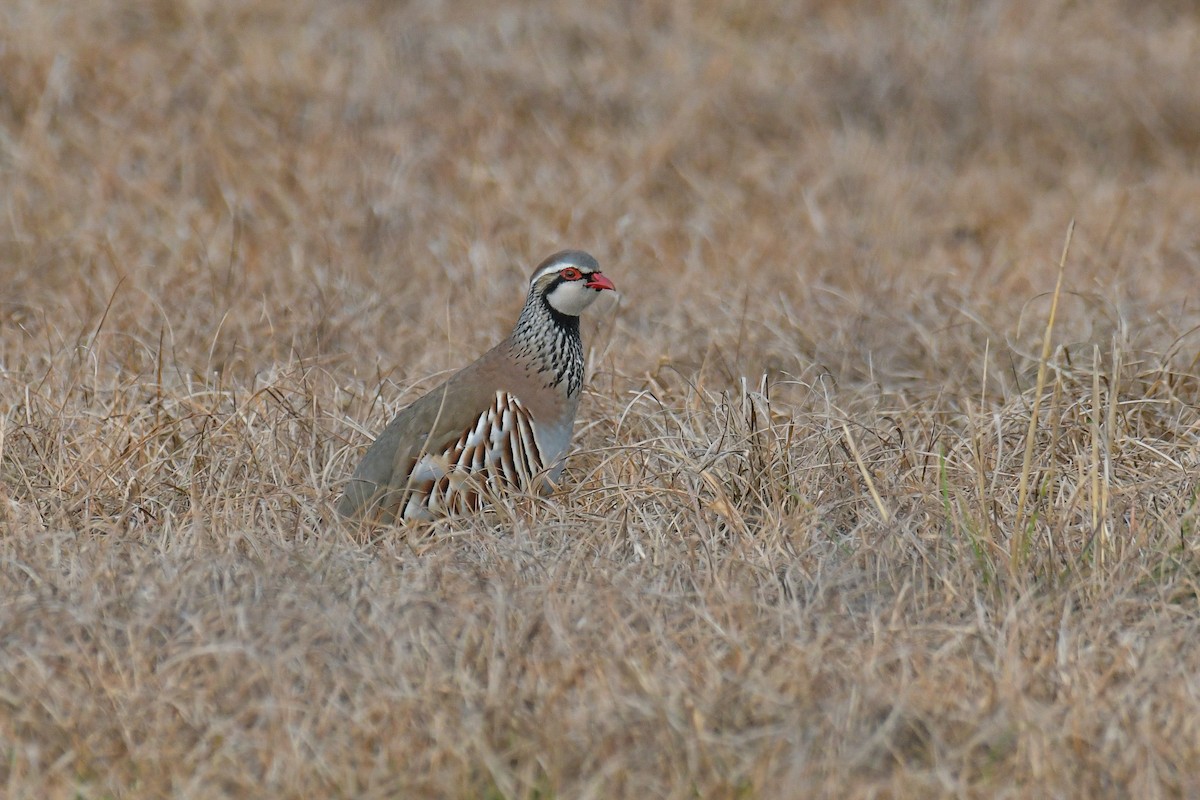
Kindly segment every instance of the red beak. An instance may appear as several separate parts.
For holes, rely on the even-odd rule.
[[[615,290],[614,284],[605,276],[599,272],[592,272],[584,287],[599,290]]]

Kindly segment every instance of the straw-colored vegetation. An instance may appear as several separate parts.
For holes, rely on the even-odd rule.
[[[4,798],[379,798],[1180,797],[1200,794],[1200,653],[1197,536],[1200,471],[1200,91],[1200,15],[1192,2],[625,2],[7,1],[0,8],[0,789]],[[584,321],[591,373],[563,492],[544,503],[517,497],[483,516],[410,529],[362,529],[336,522],[331,506],[360,453],[395,410],[508,332],[534,262],[566,245],[593,251],[623,294]]]

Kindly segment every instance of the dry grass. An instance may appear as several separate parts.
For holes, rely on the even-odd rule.
[[[1179,797],[1200,794],[1200,624],[1198,612],[1200,97],[1195,90],[1200,14],[1184,2],[646,2],[589,9],[584,3],[190,2],[10,0],[0,10],[0,788],[8,798],[261,797]],[[592,371],[564,494],[417,531],[351,529],[332,520],[331,501],[371,435],[420,388],[507,332],[531,264],[563,245],[594,251],[625,297],[586,323]],[[1071,219],[1077,221],[1057,294],[1055,276]]]

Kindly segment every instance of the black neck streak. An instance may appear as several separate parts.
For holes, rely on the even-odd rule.
[[[569,398],[577,396],[582,387],[584,372],[584,359],[578,317],[561,313],[550,305],[547,296],[556,284],[551,284],[544,293],[532,292],[528,298],[511,336],[514,356],[527,364],[536,373],[547,377],[547,387],[564,387]]]
[[[541,300],[546,312],[552,321],[554,325],[562,331],[565,336],[580,338],[579,317],[565,314],[558,311],[549,303],[548,298],[544,296]]]

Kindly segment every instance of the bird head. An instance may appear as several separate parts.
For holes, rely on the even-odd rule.
[[[604,291],[615,291],[615,286],[601,271],[595,258],[585,252],[574,250],[565,250],[550,256],[535,269],[530,281],[530,295],[542,297],[551,309],[563,315],[577,317],[585,309]]]

